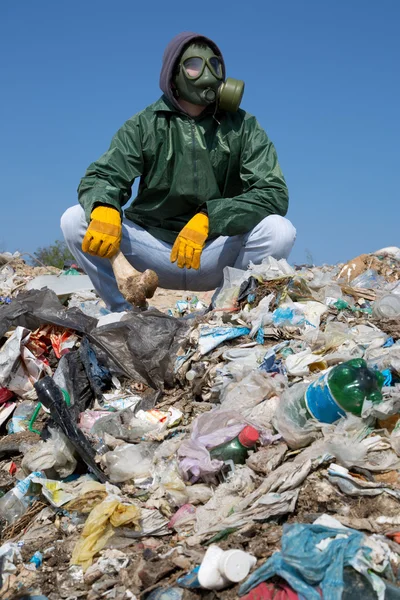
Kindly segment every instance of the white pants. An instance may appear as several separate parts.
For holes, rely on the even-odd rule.
[[[200,291],[213,290],[221,284],[223,267],[230,266],[245,270],[251,261],[257,265],[266,257],[270,255],[277,259],[288,257],[296,239],[296,230],[289,220],[278,215],[272,215],[265,218],[247,234],[236,236],[221,236],[206,243],[201,256],[201,265],[198,271],[191,269],[180,269],[177,265],[170,262],[171,245],[152,236],[145,230],[128,219],[123,219],[121,250],[135,269],[142,272],[146,269],[153,269],[159,277],[160,288]],[[88,227],[82,207],[77,205],[66,210],[61,219],[61,228],[67,245],[77,262],[90,278],[96,291],[111,311],[120,311],[132,308],[119,292],[109,260],[83,253],[81,246],[83,238]]]

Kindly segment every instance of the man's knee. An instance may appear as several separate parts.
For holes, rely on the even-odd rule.
[[[292,223],[287,219],[279,215],[270,215],[262,220],[253,230],[250,235],[253,241],[253,235],[260,245],[264,245],[268,248],[271,255],[278,259],[288,257],[292,249],[296,239],[296,230]]]
[[[69,208],[65,211],[61,218],[60,225],[65,239],[67,243],[74,244],[81,242],[81,226],[83,209],[80,205],[76,205]]]

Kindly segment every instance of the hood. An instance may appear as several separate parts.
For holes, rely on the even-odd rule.
[[[182,109],[174,96],[171,87],[171,82],[175,65],[185,47],[195,40],[198,41],[204,42],[210,46],[221,57],[223,69],[223,74],[224,80],[226,76],[224,59],[221,52],[217,45],[212,40],[205,36],[194,32],[182,32],[174,37],[169,43],[166,48],[163,56],[162,67],[160,77],[160,88],[171,104],[177,109],[182,111]]]

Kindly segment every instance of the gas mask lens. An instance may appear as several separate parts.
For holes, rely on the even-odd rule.
[[[220,59],[216,56],[213,56],[209,58],[199,57],[191,57],[186,59],[183,63],[183,67],[185,71],[186,76],[190,79],[198,79],[203,74],[206,64],[212,73],[217,79],[222,80],[223,76],[222,64]]]

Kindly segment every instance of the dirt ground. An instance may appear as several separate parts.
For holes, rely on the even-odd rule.
[[[196,297],[207,305],[210,304],[214,290],[206,292],[197,292],[177,290],[171,290],[160,288],[158,288],[153,298],[149,301],[149,305],[156,308],[162,312],[166,312],[170,309],[174,308],[177,301],[189,299]]]

